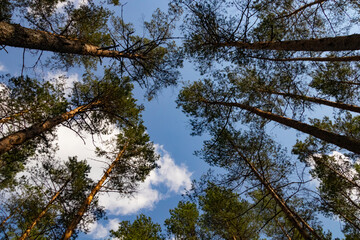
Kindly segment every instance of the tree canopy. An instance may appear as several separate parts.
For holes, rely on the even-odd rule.
[[[190,120],[191,135],[203,135],[206,139],[196,155],[221,173],[209,173],[193,184],[193,188],[177,206],[169,211],[170,217],[165,220],[167,235],[162,233],[161,226],[142,214],[133,221],[121,221],[118,230],[111,230],[111,237],[122,239],[255,239],[332,239],[332,233],[319,221],[324,218],[339,218],[344,224],[342,229],[345,239],[357,239],[360,234],[360,169],[359,82],[360,39],[357,23],[360,19],[360,5],[355,1],[331,0],[243,0],[170,0],[167,11],[156,10],[149,21],[144,22],[142,33],[123,18],[121,1],[88,0],[81,4],[65,0],[3,0],[0,4],[0,53],[14,47],[23,49],[22,67],[16,75],[1,75],[0,87],[0,193],[3,197],[0,236],[5,239],[74,239],[82,232],[87,232],[89,224],[103,217],[105,212],[98,202],[98,192],[116,192],[121,196],[130,196],[157,165],[158,156],[147,132],[141,114],[144,108],[133,96],[134,88],[143,88],[148,101],[156,96],[162,88],[177,85],[183,61],[191,61],[201,75],[201,79],[192,79],[183,85],[178,96],[177,105]],[[80,139],[85,135],[102,137],[112,135],[116,137],[97,147],[95,153],[106,164],[101,179],[89,179],[90,166],[87,159],[79,160],[74,156],[57,160],[57,146],[58,130],[64,127],[71,129]],[[74,82],[65,76],[46,79],[38,73],[42,67],[49,71],[76,69],[82,78]],[[297,134],[292,146],[282,146],[279,142],[278,131],[285,135]],[[31,68],[25,58],[29,54],[34,63]],[[181,37],[173,37],[174,31]]]

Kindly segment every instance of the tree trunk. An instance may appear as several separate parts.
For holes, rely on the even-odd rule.
[[[347,216],[344,213],[343,215],[343,211],[337,209],[333,206],[326,200],[323,197],[319,196],[321,197],[321,201],[326,204],[329,208],[331,208],[334,213],[338,215],[351,225],[359,231],[360,231],[360,226],[359,226],[355,223]]]
[[[346,181],[355,187],[360,191],[360,185],[356,182],[352,180],[337,170],[324,160],[320,157],[312,156],[312,157],[316,164],[321,165],[321,164],[325,166],[329,169],[334,173],[344,180]]]
[[[91,192],[82,204],[75,216],[71,222],[67,227],[66,231],[61,239],[65,240],[69,239],[75,230],[78,224],[87,210],[91,203],[94,197],[101,188],[103,184],[106,180],[115,166],[120,160],[124,153],[126,149],[128,144],[127,143],[119,153],[116,158],[109,167],[97,184],[92,190]]]
[[[11,24],[4,22],[0,22],[0,44],[15,47],[42,50],[54,52],[71,54],[86,55],[101,57],[120,58],[141,58],[141,56],[134,54],[130,54],[112,50],[106,50],[94,45],[85,43],[78,39],[74,39],[68,38],[64,36],[43,31],[39,30],[35,30],[23,27],[17,24]]]
[[[308,134],[330,143],[358,154],[360,154],[360,141],[353,138],[330,132],[326,130],[323,130],[317,127],[304,123],[289,118],[274,114],[270,112],[263,111],[257,108],[249,106],[245,104],[237,103],[231,103],[214,101],[210,101],[203,99],[199,101],[209,104],[226,106],[231,107],[238,107],[253,113],[266,119],[274,121]]]
[[[277,18],[278,19],[289,17],[293,15],[295,15],[301,11],[303,11],[305,9],[314,5],[323,3],[324,2],[328,0],[316,0],[316,1],[306,4],[292,12],[288,14]]]
[[[21,111],[10,116],[1,118],[0,120],[0,124],[3,123],[7,123],[7,122],[12,120],[16,118],[17,117],[21,116],[30,111],[27,109],[22,111]]]
[[[83,105],[77,108],[53,118],[49,119],[42,123],[36,124],[28,128],[21,130],[10,135],[0,139],[0,155],[9,151],[13,148],[21,144],[30,139],[34,138],[40,134],[50,130],[59,124],[74,117],[76,115],[80,113],[85,112],[95,106],[100,105],[103,101],[97,100],[85,105]]]
[[[300,233],[304,239],[309,240],[314,239],[306,232],[306,228],[317,240],[323,240],[314,230],[314,229],[310,227],[308,223],[289,207],[280,195],[278,195],[276,191],[272,186],[270,182],[261,175],[253,164],[238,148],[231,138],[229,136],[228,140],[239,155],[247,164],[250,168],[253,173],[260,182],[266,188],[285,214],[289,220]]]
[[[40,220],[46,213],[51,206],[52,204],[57,198],[65,188],[67,184],[68,184],[70,180],[67,180],[63,186],[57,191],[51,199],[46,206],[38,216],[26,230],[23,234],[18,240],[26,240],[29,235],[31,231],[36,225]]]
[[[295,61],[305,61],[324,62],[343,62],[360,61],[360,56],[353,56],[333,57],[305,57],[285,58],[273,58],[254,56],[247,56],[249,57],[257,59],[272,61],[282,62]]]
[[[288,234],[285,229],[281,224],[277,218],[275,220],[277,224],[280,228],[283,233],[287,238],[288,240],[292,240],[290,236]]]
[[[272,94],[279,95],[287,97],[290,97],[295,99],[299,99],[324,105],[340,109],[347,110],[354,112],[360,113],[360,107],[355,105],[347,104],[339,102],[335,102],[319,98],[306,96],[304,95],[299,95],[290,93],[286,93],[274,91],[266,90],[259,90],[260,92],[264,92]]]
[[[208,45],[212,45],[220,47],[236,47],[244,49],[265,50],[273,50],[296,51],[335,51],[360,50],[360,34],[354,34],[352,35],[334,37],[315,39],[298,40],[280,41],[253,42],[255,43],[238,42],[209,43]]]

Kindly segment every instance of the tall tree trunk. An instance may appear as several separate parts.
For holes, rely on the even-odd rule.
[[[90,109],[102,103],[99,99],[88,104],[79,107],[68,112],[62,114],[56,117],[49,119],[42,123],[36,124],[28,128],[21,130],[10,135],[0,139],[0,155],[9,151],[16,146],[21,144],[30,139],[34,138],[40,134],[50,130],[59,124],[74,117],[76,115],[80,113],[85,112]]]
[[[87,210],[96,194],[101,188],[103,184],[109,176],[111,172],[116,165],[120,160],[124,153],[128,145],[129,144],[125,144],[123,148],[119,153],[116,158],[109,167],[97,184],[92,190],[91,192],[82,204],[79,209],[75,216],[69,225],[68,225],[66,230],[61,240],[65,240],[69,239],[75,230],[78,224]]]
[[[340,109],[347,110],[354,112],[360,113],[360,107],[355,105],[342,103],[340,102],[335,102],[319,98],[306,96],[304,95],[300,95],[289,93],[280,92],[268,90],[261,90],[261,89],[258,91],[278,95],[284,96],[286,97],[290,97],[295,99],[299,99],[311,102],[328,106]]]
[[[201,99],[200,101],[206,103],[206,104],[219,105],[231,107],[238,107],[253,113],[266,119],[274,121],[308,134],[330,143],[358,154],[360,154],[360,141],[356,139],[345,136],[324,130],[320,129],[320,128],[285,117],[261,110],[257,108],[249,106],[245,104],[237,103],[233,103],[213,101],[209,101],[205,99]]]
[[[51,206],[52,204],[57,198],[65,188],[69,182],[71,180],[67,180],[64,184],[53,196],[46,206],[32,223],[26,230],[23,234],[18,240],[26,240],[29,235],[31,231],[46,213]]]
[[[3,123],[7,123],[9,121],[13,120],[17,117],[21,116],[30,111],[27,109],[25,110],[23,110],[10,116],[1,118],[0,120],[0,124]]]
[[[25,48],[49,51],[63,53],[85,55],[95,56],[99,57],[122,58],[141,58],[140,55],[125,53],[118,51],[103,49],[97,46],[90,44],[85,43],[78,39],[71,39],[64,36],[43,31],[26,28],[21,26],[17,24],[11,24],[4,22],[0,22],[0,44],[15,47]]]
[[[277,218],[275,218],[275,220],[277,224],[280,228],[283,233],[287,238],[289,240],[293,240],[291,238],[288,234],[285,229]]]
[[[1,223],[0,225],[0,229],[4,226],[7,221],[18,211],[19,211],[20,207],[19,205],[15,210],[8,215]]]
[[[359,226],[355,223],[347,216],[343,213],[343,211],[337,209],[326,200],[320,196],[322,202],[330,208],[331,208],[334,213],[338,215],[355,228],[359,231],[360,231],[360,226]],[[353,216],[354,217],[356,217],[354,213]]]
[[[0,225],[0,229],[4,226],[7,221],[16,213],[18,212],[23,205],[27,199],[31,198],[32,196],[32,194],[30,194],[30,196],[26,198],[26,200],[23,200],[20,205],[19,205],[10,213],[8,217],[7,217],[2,221]]]
[[[244,49],[265,50],[273,50],[296,51],[335,51],[360,50],[360,34],[354,34],[352,35],[334,37],[314,39],[299,40],[279,41],[270,41],[249,43],[243,42],[234,42],[212,43],[207,44],[220,47],[236,47]]]
[[[310,240],[315,238],[319,240],[323,240],[322,239],[307,222],[288,206],[284,200],[277,192],[272,186],[270,182],[259,173],[257,169],[254,165],[239,149],[230,137],[228,139],[231,144],[236,151],[242,159],[248,165],[255,176],[268,191],[275,200],[289,220],[302,236],[305,240]],[[307,229],[314,238],[311,237],[306,230]]]
[[[277,18],[278,19],[289,17],[293,15],[295,15],[300,12],[307,8],[317,4],[320,4],[328,0],[316,0],[316,1],[306,4],[292,12],[288,14]]]
[[[351,179],[340,172],[328,163],[324,159],[320,157],[312,156],[312,157],[316,164],[321,165],[321,164],[323,165],[329,169],[334,173],[344,180],[346,181],[355,187],[360,191],[360,185],[356,182]]]
[[[272,58],[256,56],[247,56],[249,57],[257,59],[279,62],[298,61],[305,61],[324,62],[343,62],[360,61],[360,56],[353,56],[333,57],[305,57],[285,58]]]

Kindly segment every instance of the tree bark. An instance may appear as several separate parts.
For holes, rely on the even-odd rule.
[[[300,95],[289,93],[280,92],[268,90],[259,90],[260,92],[264,92],[272,94],[279,95],[287,97],[290,97],[295,99],[299,99],[311,102],[328,106],[340,109],[347,110],[354,112],[360,113],[360,107],[355,105],[342,103],[340,102],[335,102],[319,98],[306,96],[304,95]]]
[[[288,240],[292,240],[290,236],[288,234],[285,229],[281,224],[277,218],[275,220],[277,224],[280,228],[283,233],[287,238]]]
[[[26,240],[29,235],[31,231],[36,225],[40,220],[46,213],[51,206],[52,204],[57,198],[65,188],[67,184],[68,184],[70,180],[67,180],[64,184],[54,195],[51,199],[46,206],[38,216],[26,230],[23,234],[18,240]]]
[[[43,31],[39,30],[35,30],[23,27],[17,24],[11,24],[4,22],[0,22],[0,44],[15,47],[42,50],[61,53],[84,55],[95,56],[99,57],[120,58],[142,58],[142,56],[136,54],[124,53],[119,51],[103,49],[97,46],[91,44],[85,43],[78,39],[71,39],[64,36]]]
[[[305,229],[307,229],[312,235],[314,237],[319,240],[323,240],[322,239],[307,222],[288,206],[284,200],[277,192],[272,186],[271,183],[260,174],[254,165],[239,149],[229,136],[228,140],[239,155],[247,164],[250,168],[250,169],[263,186],[268,190],[271,195],[275,200],[287,217],[292,224],[297,229],[304,239],[309,240],[314,239],[307,233]]]
[[[289,17],[296,14],[305,9],[314,5],[323,3],[324,2],[328,0],[316,0],[316,1],[306,4],[292,12],[288,14],[277,18],[278,19]]]
[[[341,178],[349,183],[355,187],[360,191],[360,185],[356,182],[352,180],[346,176],[342,173],[337,170],[330,164],[326,162],[327,161],[322,159],[324,158],[313,156],[312,157],[312,158],[316,164],[321,165],[321,164],[325,166]]]
[[[96,194],[101,188],[103,184],[106,180],[110,174],[113,169],[120,160],[124,153],[126,149],[128,144],[127,143],[119,153],[116,158],[109,167],[97,184],[92,190],[91,192],[82,204],[75,216],[71,222],[67,227],[66,231],[61,239],[65,240],[69,239],[75,230],[78,224],[87,210]]]
[[[10,116],[1,118],[0,120],[0,124],[2,123],[6,123],[16,118],[17,117],[21,116],[30,111],[27,109],[22,111],[21,111]]]
[[[360,226],[359,226],[355,223],[348,217],[344,214],[343,215],[343,211],[337,209],[326,200],[323,197],[319,196],[321,197],[321,201],[324,203],[333,210],[334,213],[337,214],[347,222],[359,231],[360,231]]]
[[[349,137],[327,131],[328,130],[323,130],[317,127],[304,123],[289,118],[274,114],[270,112],[263,111],[257,108],[249,106],[245,104],[237,103],[220,102],[216,101],[210,101],[203,99],[199,101],[206,103],[206,104],[219,105],[231,107],[237,107],[246,110],[264,118],[270,120],[274,121],[308,134],[330,143],[358,154],[360,154],[360,141]]]
[[[360,56],[353,56],[333,57],[308,57],[288,58],[271,58],[265,57],[249,56],[249,57],[257,59],[265,60],[270,61],[280,62],[297,61],[305,61],[324,62],[343,62],[360,61]]]
[[[212,43],[207,44],[220,47],[236,47],[244,49],[265,50],[273,50],[296,51],[335,51],[360,50],[360,34],[354,34],[352,35],[334,37],[314,39],[299,40],[277,41],[270,41],[249,43],[243,42],[234,42]]]
[[[50,130],[59,124],[74,117],[76,115],[80,113],[85,112],[90,109],[102,103],[99,99],[88,104],[79,107],[68,112],[62,114],[56,117],[49,119],[42,123],[36,124],[28,128],[21,130],[10,135],[0,139],[0,155],[9,151],[15,147],[21,144],[30,139],[34,138],[40,134]]]

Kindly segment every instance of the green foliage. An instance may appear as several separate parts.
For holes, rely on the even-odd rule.
[[[260,239],[257,230],[259,227],[259,223],[254,213],[250,210],[250,204],[244,200],[239,200],[239,195],[224,187],[212,186],[210,185],[205,191],[205,196],[199,196],[199,205],[203,212],[200,222],[208,229],[223,239]]]
[[[190,202],[186,202],[180,201],[177,207],[169,210],[170,214],[170,218],[165,220],[165,225],[169,234],[175,236],[175,239],[185,239],[194,240],[201,239],[198,237],[199,213],[197,209],[196,204]]]
[[[0,21],[6,21],[6,22],[10,21],[12,13],[12,8],[10,0],[4,0],[0,2]]]
[[[314,88],[318,91],[324,96],[333,97],[336,101],[345,102],[349,103],[358,102],[358,98],[357,95],[360,84],[357,79],[358,77],[357,75],[359,66],[356,64],[345,63],[339,62],[328,62],[330,63],[320,65],[316,72],[313,73],[313,79],[309,86]]]
[[[119,223],[119,227],[117,231],[111,230],[111,237],[115,237],[119,239],[126,240],[140,240],[144,239],[153,240],[159,240],[166,239],[162,236],[161,232],[161,228],[159,224],[153,223],[150,217],[146,217],[145,215],[141,214],[140,214],[132,224],[128,221],[123,221]]]
[[[65,164],[61,164],[51,159],[44,159],[42,164],[39,163],[29,171],[29,176],[24,176],[19,184],[17,189],[10,194],[2,204],[3,208],[11,217],[4,225],[0,236],[4,236],[13,237],[21,235],[29,226],[50,201],[51,197],[65,185],[63,190],[47,212],[40,220],[32,230],[29,237],[41,237],[41,239],[55,239],[63,234],[64,229],[72,219],[73,214],[95,184],[88,176],[90,168],[85,161],[78,161],[76,157],[71,157]],[[97,199],[95,199],[92,204],[84,220],[74,236],[75,237],[80,230],[87,231],[88,225],[104,216],[104,210],[98,206]]]

